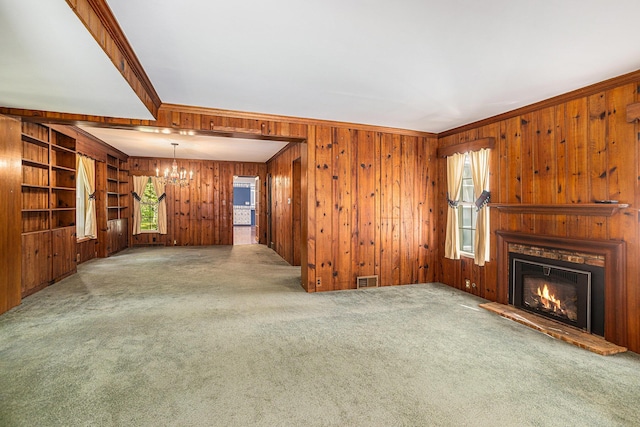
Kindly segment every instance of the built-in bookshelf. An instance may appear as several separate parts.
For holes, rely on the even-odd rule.
[[[26,296],[75,271],[75,253],[76,153],[76,139],[52,127],[39,123],[22,122],[22,178],[21,195],[22,253],[22,295]]]
[[[126,210],[128,207],[129,183],[128,176],[129,172],[126,167],[127,162],[107,154],[107,219],[112,220],[125,218],[127,213]]]

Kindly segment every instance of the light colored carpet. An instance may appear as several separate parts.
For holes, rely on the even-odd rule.
[[[24,300],[22,305],[0,317],[0,426],[487,426],[640,426],[640,356],[632,353],[605,357],[574,347],[476,307],[482,300],[437,283],[343,292],[306,294],[299,285],[299,268],[289,266],[267,247],[257,246],[131,249],[108,259],[93,260],[80,266],[78,273]]]

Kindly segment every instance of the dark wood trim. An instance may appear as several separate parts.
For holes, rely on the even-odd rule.
[[[438,134],[427,132],[364,124],[358,124],[354,123],[308,118],[261,113],[248,112],[182,105],[176,104],[169,104],[163,103],[161,109],[176,112],[180,112],[225,117],[240,118],[291,123],[307,125],[331,126],[386,133],[390,133],[408,136],[425,137],[436,137]]]
[[[627,105],[626,110],[626,118],[627,122],[631,123],[639,119],[640,119],[640,102],[636,102],[638,103],[634,103]]]
[[[588,203],[578,204],[521,204],[499,203],[490,203],[489,207],[497,209],[502,212],[517,214],[536,214],[559,215],[572,215],[595,216],[612,216],[621,209],[627,208],[631,205],[625,204]]]
[[[616,344],[627,347],[627,322],[626,285],[626,245],[625,241],[603,240],[590,240],[541,235],[532,235],[521,233],[496,230],[497,244],[498,277],[497,290],[497,301],[503,304],[508,304],[509,266],[509,243],[521,244],[539,247],[559,249],[601,255],[605,257],[605,339]]]
[[[462,154],[468,152],[477,151],[483,149],[493,149],[495,146],[495,137],[488,137],[466,142],[447,146],[438,148],[437,151],[437,157],[447,157],[457,153]]]
[[[161,100],[115,17],[105,0],[66,0],[69,5],[110,59],[154,117],[157,117],[158,110],[161,104]],[[117,51],[109,50],[113,46],[117,47]],[[99,23],[93,18],[97,18]]]
[[[454,128],[438,133],[438,138],[442,138],[466,131],[470,130],[536,111],[544,108],[551,107],[576,99],[588,96],[624,85],[640,81],[640,69],[632,72],[600,82],[569,92],[550,98],[513,110],[484,119]]]

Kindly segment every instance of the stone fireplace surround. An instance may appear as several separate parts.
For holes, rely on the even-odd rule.
[[[608,341],[621,346],[626,346],[626,305],[625,301],[626,293],[626,247],[624,241],[578,239],[554,236],[536,235],[496,230],[497,243],[498,280],[497,287],[497,302],[507,305],[509,301],[509,252],[515,252],[519,251],[554,254],[563,254],[567,260],[585,262],[585,259],[595,263],[600,264],[604,267],[605,309],[604,337]]]

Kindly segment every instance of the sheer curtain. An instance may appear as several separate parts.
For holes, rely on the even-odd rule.
[[[85,237],[96,238],[97,234],[96,208],[95,201],[95,160],[85,156],[81,156],[80,160],[83,166],[85,177],[85,187],[88,194],[88,199],[85,204]]]
[[[158,198],[158,232],[161,234],[167,234],[167,214],[165,186],[158,177],[151,177],[153,186],[155,191]]]
[[[141,233],[141,216],[140,201],[149,178],[148,176],[133,176],[133,219],[132,234],[136,235]]]
[[[474,195],[476,199],[476,205],[478,209],[474,245],[474,263],[482,267],[490,258],[489,244],[490,240],[490,216],[486,205],[489,201],[490,196],[489,187],[489,149],[481,149],[481,150],[469,153],[471,161],[471,170],[473,181],[474,191]]]
[[[448,204],[447,223],[445,245],[445,257],[451,259],[460,259],[458,217],[457,206],[460,195],[463,171],[465,155],[456,153],[447,157],[447,198]]]

